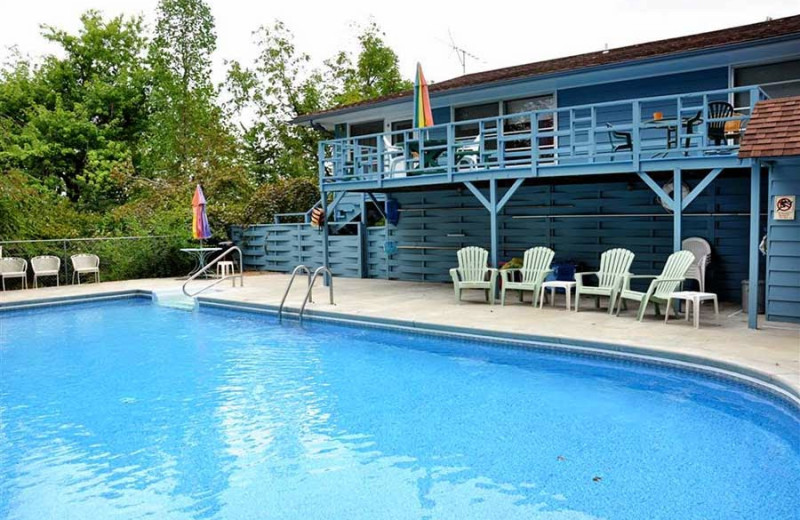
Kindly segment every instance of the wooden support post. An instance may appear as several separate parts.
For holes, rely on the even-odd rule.
[[[323,267],[329,268],[328,234],[329,230],[328,219],[328,209],[327,194],[323,191],[321,195],[321,208],[324,216],[324,220],[322,224],[322,245]],[[327,272],[324,276],[324,285],[328,286],[330,282]]]
[[[682,215],[683,211],[682,188],[682,173],[680,168],[675,168],[673,174],[673,200],[672,204],[674,224],[673,243],[673,251],[677,252],[682,249]]]
[[[494,178],[489,181],[490,195],[489,200],[490,208],[491,244],[491,250],[490,255],[492,267],[497,268],[498,264],[499,247],[497,217],[497,182]]]
[[[757,330],[758,306],[759,269],[760,213],[760,202],[761,174],[760,170],[761,166],[759,162],[755,161],[751,167],[750,200],[750,230],[749,253],[749,277],[748,314],[748,328]]]

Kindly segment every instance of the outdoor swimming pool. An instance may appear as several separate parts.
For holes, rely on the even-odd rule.
[[[448,518],[581,520],[588,519],[800,519],[800,414],[787,405],[738,385],[684,372],[615,361],[319,323],[277,325],[274,317],[219,311],[186,312],[158,307],[142,299],[0,314],[0,519],[188,519],[313,519]]]

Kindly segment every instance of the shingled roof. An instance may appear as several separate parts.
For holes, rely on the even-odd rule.
[[[800,33],[800,15],[794,16],[720,30],[623,47],[606,51],[594,52],[465,75],[430,85],[429,89],[432,94],[474,86],[535,77],[544,75],[626,63],[648,58],[673,56],[689,52],[719,48],[731,45]],[[413,91],[409,90],[297,117],[297,122],[304,121],[323,114],[330,114],[359,107],[365,107],[379,103],[411,97]]]
[[[787,156],[800,156],[800,96],[767,100],[757,103],[742,139],[739,154],[740,158],[776,157]]]

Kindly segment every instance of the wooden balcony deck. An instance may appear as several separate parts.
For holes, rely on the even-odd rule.
[[[755,104],[767,96],[758,86],[644,98],[510,114],[484,119],[461,121],[424,128],[325,141],[319,144],[319,177],[323,191],[377,191],[416,186],[499,179],[668,171],[676,168],[687,169],[750,167],[750,160],[738,158],[739,143]],[[749,105],[734,108],[736,94],[749,93]]]

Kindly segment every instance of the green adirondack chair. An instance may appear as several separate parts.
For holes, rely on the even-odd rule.
[[[519,292],[519,301],[523,302],[523,291],[533,291],[533,305],[535,306],[538,299],[542,284],[548,274],[552,272],[550,266],[555,254],[552,250],[546,247],[535,247],[527,250],[524,254],[523,265],[520,269],[501,269],[500,272],[502,280],[501,297],[501,305],[505,305],[505,296],[507,290],[515,290]],[[514,279],[517,272],[521,274],[521,281],[515,281]]]
[[[459,267],[450,269],[450,274],[453,281],[456,301],[461,302],[461,291],[465,289],[479,289],[485,291],[487,300],[490,304],[494,304],[495,294],[495,286],[497,275],[497,269],[487,267],[488,251],[479,247],[467,247],[459,250],[457,254]]]
[[[596,305],[599,309],[599,297],[609,297],[609,308],[608,313],[612,314],[618,293],[621,289],[624,275],[628,273],[634,258],[634,253],[626,249],[618,248],[605,251],[601,256],[600,270],[595,272],[581,272],[575,274],[576,290],[575,311],[578,312],[580,304],[580,295],[594,296],[596,300]],[[599,283],[595,286],[586,286],[583,277],[593,275],[597,277]]]
[[[666,304],[670,294],[676,291],[685,280],[685,276],[690,267],[695,260],[694,254],[690,251],[678,251],[669,256],[660,275],[637,275],[625,274],[623,281],[623,286],[619,297],[620,301],[617,308],[618,316],[624,300],[633,300],[639,302],[638,321],[642,321],[648,304],[652,302],[655,306],[656,315],[660,314],[659,304]],[[635,279],[653,278],[646,292],[635,291],[630,289],[630,280]]]

